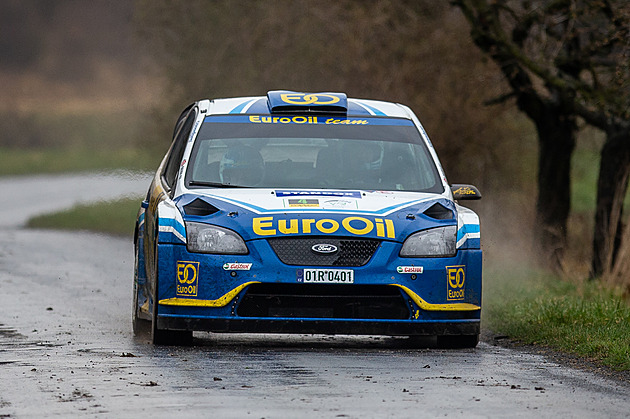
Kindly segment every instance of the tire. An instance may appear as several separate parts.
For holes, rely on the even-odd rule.
[[[157,238],[155,244],[156,248],[154,261],[156,265],[155,274],[155,283],[153,291],[153,309],[151,325],[151,342],[155,345],[190,345],[192,342],[193,335],[192,331],[184,330],[175,330],[159,329],[157,324],[158,314],[158,280],[159,278],[157,266],[158,262],[157,255]]]
[[[138,290],[134,289],[134,294],[132,312],[132,326],[133,332],[135,336],[141,336],[149,334],[151,330],[151,322],[138,316],[138,306],[137,291]]]
[[[444,349],[453,349],[472,348],[476,347],[479,341],[479,334],[473,335],[445,335],[437,336],[437,347]]]
[[[145,319],[140,318],[138,314],[138,259],[138,247],[137,242],[134,247],[135,249],[134,274],[133,292],[132,305],[132,329],[135,336],[146,335],[150,333],[151,329],[151,322]]]
[[[193,338],[192,331],[169,330],[153,328],[152,337],[152,343],[155,345],[160,345],[173,346],[178,345],[187,346],[192,344]]]

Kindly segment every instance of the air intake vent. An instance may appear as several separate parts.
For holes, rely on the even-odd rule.
[[[285,284],[262,283],[251,285],[242,299],[237,310],[238,317],[267,317],[337,319],[388,319],[405,320],[410,318],[409,305],[396,287],[385,285],[363,285],[355,284],[350,286],[339,284],[332,285],[324,284]]]
[[[452,211],[440,204],[436,203],[425,211],[424,210],[424,215],[425,215],[434,219],[442,220],[446,220],[453,219],[454,215]]]
[[[201,199],[198,198],[183,207],[186,215],[201,216],[207,216],[215,213],[220,210],[212,205]]]

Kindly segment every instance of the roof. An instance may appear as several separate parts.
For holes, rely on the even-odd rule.
[[[341,113],[348,116],[381,116],[411,118],[410,112],[406,106],[390,102],[363,99],[349,98],[343,93],[308,93],[284,91],[271,91],[265,96],[241,97],[237,98],[215,99],[208,102],[208,114],[259,114],[282,113]]]

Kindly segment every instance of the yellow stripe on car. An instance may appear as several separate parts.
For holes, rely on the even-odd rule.
[[[422,310],[431,311],[473,311],[480,310],[481,307],[473,304],[465,303],[459,303],[437,304],[430,303],[424,300],[418,295],[410,289],[402,285],[398,284],[390,284],[391,286],[395,286],[401,288]]]
[[[160,305],[180,306],[195,307],[221,307],[225,306],[241,291],[248,286],[255,283],[259,283],[259,281],[251,281],[240,285],[216,300],[205,300],[182,298],[171,298],[158,301]]]
[[[240,285],[216,300],[205,300],[178,298],[172,298],[158,301],[162,305],[180,306],[197,307],[222,307],[226,305],[241,291],[246,287],[255,283],[261,283],[258,281],[252,281]],[[401,288],[422,310],[431,311],[473,311],[480,310],[481,307],[473,304],[465,303],[459,303],[437,304],[430,303],[424,300],[409,288],[399,284],[389,284]]]

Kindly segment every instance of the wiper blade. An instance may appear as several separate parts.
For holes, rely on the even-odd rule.
[[[214,188],[248,188],[247,186],[235,185],[220,183],[215,182],[195,181],[193,180],[188,183],[190,187],[191,186],[213,187]]]

